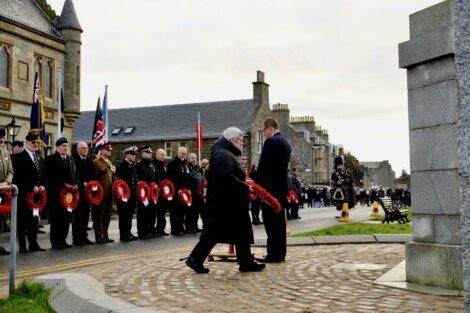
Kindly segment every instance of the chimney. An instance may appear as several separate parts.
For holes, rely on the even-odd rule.
[[[264,72],[260,71],[257,71],[257,79],[253,84],[253,99],[255,103],[258,107],[265,106],[269,107],[269,86],[265,81],[265,76]]]
[[[285,133],[288,128],[289,123],[290,119],[290,111],[287,104],[282,104],[278,103],[278,104],[273,105],[272,111],[272,115],[278,122],[280,131]]]

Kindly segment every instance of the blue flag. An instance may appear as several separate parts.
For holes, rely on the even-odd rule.
[[[40,84],[39,73],[36,72],[35,75],[33,95],[33,101],[31,110],[30,121],[30,128],[29,132],[39,135],[43,143],[46,143],[47,137],[45,130],[45,117],[42,98]]]

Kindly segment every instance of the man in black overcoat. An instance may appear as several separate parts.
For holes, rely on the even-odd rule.
[[[214,246],[218,243],[236,244],[237,259],[239,266],[239,270],[244,272],[253,271],[261,271],[266,265],[254,262],[249,245],[254,243],[253,232],[250,219],[247,196],[250,187],[245,183],[245,172],[236,158],[241,154],[241,148],[243,144],[243,133],[239,128],[231,127],[223,131],[223,137],[218,139],[211,149],[210,166],[207,175],[207,194],[205,212],[205,221],[199,241],[186,261],[187,265],[197,273],[206,273],[210,270],[202,265],[204,261]]]
[[[139,179],[138,179],[136,163],[136,155],[137,147],[133,146],[124,150],[124,160],[116,166],[116,176],[126,182],[130,189],[130,196],[127,202],[120,201],[116,201],[119,217],[119,221],[120,241],[133,241],[138,239],[131,232],[133,215],[136,208],[136,190]]]
[[[148,199],[148,203],[138,203],[137,221],[138,239],[144,239],[154,238],[158,236],[153,230],[154,226],[156,222],[156,206],[154,202]],[[141,160],[137,163],[136,168],[139,181],[144,181],[150,185],[152,182],[156,182],[156,170],[152,160],[152,151],[151,147],[147,145],[140,148],[139,150],[141,154]]]
[[[65,208],[61,207],[59,200],[59,195],[62,188],[69,186],[73,186],[77,187],[78,183],[76,169],[74,161],[69,155],[69,143],[65,137],[61,137],[55,142],[56,149],[55,153],[46,157],[45,163],[46,167],[46,176],[48,196],[50,232],[50,239],[53,249],[71,248],[73,246],[66,242],[72,217],[72,213]]]
[[[88,156],[89,147],[84,141],[77,144],[77,154],[74,156],[74,160],[77,171],[77,177],[79,185],[79,191],[80,197],[78,205],[74,211],[72,225],[73,245],[77,246],[92,245],[95,243],[88,239],[87,230],[91,207],[85,197],[85,190],[87,183],[96,179],[92,161]]]
[[[19,253],[27,253],[28,251],[45,251],[39,245],[37,241],[37,229],[39,218],[39,212],[35,212],[27,206],[26,199],[28,193],[32,191],[45,190],[45,173],[44,160],[37,152],[39,148],[39,142],[38,135],[28,134],[26,137],[25,149],[20,153],[13,155],[12,160],[14,172],[13,180],[13,184],[17,185],[19,190],[18,195],[18,220],[17,220],[19,248]],[[26,242],[25,238],[26,234],[29,242],[29,250],[26,246]]]
[[[188,167],[186,158],[187,154],[187,149],[184,147],[180,147],[175,158],[168,163],[168,168],[167,175],[169,180],[174,184],[175,190],[175,194],[172,201],[170,203],[170,214],[171,234],[176,236],[184,234],[189,234],[189,230],[184,228],[184,222],[187,217],[188,209],[180,202],[179,195],[179,190],[184,188],[191,189],[191,183],[190,172]]]
[[[286,198],[288,194],[288,170],[291,154],[291,146],[279,130],[278,122],[272,118],[268,118],[263,123],[263,134],[266,139],[262,151],[255,180],[273,196],[278,200],[282,208],[281,212],[277,213],[270,207],[262,204],[262,211],[263,219],[267,236],[267,255],[258,261],[268,263],[278,263],[285,260],[286,252],[286,225],[285,216]]]
[[[166,213],[168,209],[169,201],[164,198],[164,197],[160,195],[157,205],[157,212],[156,231],[157,235],[162,236],[170,236],[166,231],[165,233],[166,223]],[[156,151],[156,155],[153,161],[156,171],[156,180],[159,185],[163,180],[167,179],[167,170],[165,164],[166,153],[164,149],[159,149]]]

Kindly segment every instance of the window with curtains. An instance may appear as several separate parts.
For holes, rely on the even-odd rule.
[[[10,86],[10,55],[6,46],[0,44],[0,87],[9,88]]]

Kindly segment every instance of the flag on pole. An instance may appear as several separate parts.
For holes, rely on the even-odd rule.
[[[60,132],[59,137],[60,137],[64,129],[65,122],[64,115],[64,111],[65,107],[64,100],[63,90],[64,89],[60,88],[60,105],[59,109],[60,115]]]
[[[202,127],[200,121],[200,115],[198,112],[198,121],[196,127],[196,136],[197,134],[196,141],[196,148],[197,150],[201,150],[203,145],[203,138]]]
[[[33,101],[31,109],[30,122],[30,128],[29,132],[39,135],[43,143],[45,145],[47,137],[45,130],[45,115],[44,111],[41,91],[40,84],[39,74],[37,71],[35,75],[33,95]]]
[[[92,137],[92,140],[95,144],[96,153],[97,155],[99,151],[98,147],[105,143],[105,135],[104,133],[105,131],[103,119],[101,107],[101,103],[100,98],[98,100],[97,107],[95,115],[95,120]]]
[[[105,93],[103,101],[102,114],[102,118],[104,126],[104,134],[105,142],[108,142],[108,128],[109,124],[108,105],[108,98],[107,93],[108,87],[106,84],[105,89]]]

